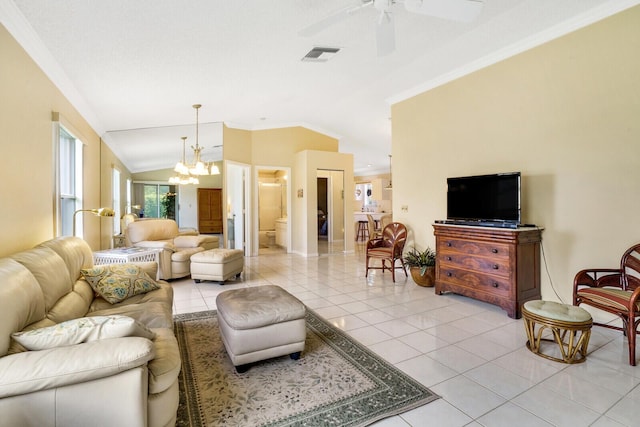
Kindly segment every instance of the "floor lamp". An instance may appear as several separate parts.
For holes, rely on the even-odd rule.
[[[80,209],[75,211],[73,215],[73,236],[77,235],[76,234],[76,215],[81,212],[90,212],[96,216],[107,217],[113,217],[115,213],[113,209],[108,207],[104,207],[97,209]]]

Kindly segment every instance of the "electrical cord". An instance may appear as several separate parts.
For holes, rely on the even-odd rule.
[[[545,266],[545,270],[553,291],[556,296],[561,303],[566,304],[562,298],[559,295],[553,283],[553,281],[550,274],[549,268],[544,249],[544,245],[542,240],[541,238],[540,244],[543,261],[543,262]],[[539,227],[535,227],[540,231],[543,231]]]

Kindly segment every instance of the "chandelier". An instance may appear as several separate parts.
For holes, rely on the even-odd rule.
[[[192,163],[187,163],[185,159],[186,136],[181,137],[183,146],[182,160],[177,163],[174,170],[177,174],[169,179],[169,183],[182,185],[191,184],[199,184],[198,176],[207,175],[216,175],[220,174],[219,168],[212,162],[206,163],[201,160],[201,153],[203,149],[199,144],[199,114],[200,104],[194,104],[193,107],[196,111],[196,138],[195,146],[191,146],[194,152]]]

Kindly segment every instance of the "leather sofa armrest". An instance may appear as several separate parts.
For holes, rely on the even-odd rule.
[[[206,236],[198,235],[197,236],[191,235],[185,235],[181,236],[174,237],[174,244],[176,248],[192,248],[199,247],[206,238]]]
[[[152,341],[139,337],[125,337],[93,341],[76,345],[37,351],[28,351],[4,356],[0,358],[0,398],[29,393],[77,383],[81,383],[110,376],[145,364],[156,356]]]
[[[172,243],[165,241],[140,241],[135,244],[136,247],[140,247],[154,249],[164,249],[172,251],[175,251],[175,247]]]

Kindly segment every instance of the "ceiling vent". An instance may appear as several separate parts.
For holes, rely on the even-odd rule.
[[[309,51],[301,60],[307,62],[326,62],[338,53],[342,49],[331,47],[315,47]]]

